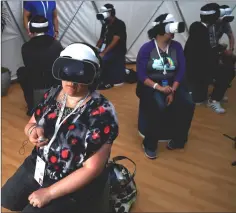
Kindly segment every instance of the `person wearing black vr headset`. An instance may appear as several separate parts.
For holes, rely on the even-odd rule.
[[[116,12],[114,6],[111,4],[106,4],[101,7],[100,11],[97,15],[97,19],[103,22],[100,38],[97,43],[97,47],[100,51],[100,55],[103,61],[103,73],[101,77],[102,83],[99,88],[102,89],[109,88],[113,86],[118,86],[124,83],[125,73],[125,55],[127,50],[126,47],[127,34],[126,33],[126,27],[124,22],[115,16]]]
[[[38,89],[46,89],[50,88],[53,84],[60,84],[53,77],[51,71],[53,63],[63,49],[61,43],[50,36],[45,34],[48,30],[48,21],[45,17],[37,15],[32,18],[28,24],[32,37],[28,42],[24,43],[21,50],[22,52],[22,56],[25,67],[22,67],[17,70],[17,74],[18,80],[24,93],[25,100],[28,108],[27,115],[31,116],[33,112],[34,105],[34,99],[33,90]]]
[[[137,67],[138,81],[136,93],[140,100],[140,107],[142,107],[147,121],[147,126],[144,133],[145,137],[143,142],[143,146],[145,154],[148,158],[153,159],[157,157],[157,143],[160,138],[160,130],[164,119],[166,119],[166,112],[171,113],[173,120],[169,121],[170,132],[171,140],[168,144],[168,149],[184,148],[185,143],[187,142],[188,134],[194,111],[194,105],[189,94],[182,84],[185,71],[185,60],[182,45],[178,42],[173,40],[175,33],[181,33],[185,31],[185,26],[183,22],[176,22],[172,14],[162,14],[153,21],[153,27],[148,32],[149,37],[151,40],[143,45],[139,51],[137,59]],[[173,128],[171,127],[173,123]]]
[[[221,11],[219,5],[215,3],[210,3],[203,6],[200,13],[201,22],[194,22],[190,27],[189,33],[189,37],[186,43],[185,48],[185,52],[187,72],[187,78],[190,88],[194,102],[199,105],[207,101],[207,105],[213,109],[217,113],[225,113],[225,109],[221,105],[220,101],[222,100],[230,82],[232,78],[230,72],[224,71],[220,65],[219,67],[219,52],[215,50],[219,47],[212,48],[212,43],[211,33],[209,33],[209,29],[212,29],[218,21],[221,16]],[[208,101],[208,87],[215,78],[214,89]]]
[[[108,177],[105,171],[105,166],[109,158],[113,141],[115,140],[118,134],[118,124],[115,110],[112,104],[106,98],[95,91],[98,85],[101,69],[101,60],[96,48],[84,43],[75,43],[66,47],[55,61],[52,70],[53,76],[57,79],[62,81],[62,86],[53,87],[45,94],[43,99],[36,109],[34,114],[28,123],[25,128],[25,133],[29,138],[29,140],[35,147],[30,156],[26,158],[23,164],[2,188],[2,206],[10,210],[14,211],[46,213],[49,212],[85,212],[94,204],[90,203],[102,195],[101,194]]]

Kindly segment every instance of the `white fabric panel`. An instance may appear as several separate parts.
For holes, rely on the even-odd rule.
[[[66,31],[67,26],[70,24],[71,20],[73,17],[78,8],[81,3],[81,1],[57,1],[58,18],[59,24],[59,40],[63,33],[65,29]]]
[[[90,1],[84,1],[80,9],[75,18],[71,24],[70,27],[66,33],[62,40],[62,45],[67,45],[74,42],[85,42],[90,44],[95,45],[100,35],[101,23],[96,18],[96,14],[92,4]],[[78,9],[79,4],[77,2],[75,7]],[[74,2],[72,3],[70,4],[74,4]]]
[[[2,34],[2,43],[1,41],[2,47],[2,59],[1,63],[2,62],[1,66],[7,67],[11,72],[11,78],[14,79],[16,78],[16,72],[19,67],[23,65],[23,62],[21,54],[21,46],[22,46],[24,42],[18,29],[11,16],[9,12],[8,13],[10,18],[10,22],[7,23],[7,25]],[[7,1],[10,7],[17,22],[18,22],[21,29],[23,32],[23,27],[22,6],[22,2],[11,1]]]

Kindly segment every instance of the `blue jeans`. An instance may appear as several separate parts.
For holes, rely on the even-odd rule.
[[[164,126],[170,134],[170,138],[175,142],[175,148],[183,148],[188,139],[188,133],[191,125],[192,119],[194,114],[195,106],[190,95],[186,89],[180,86],[177,90],[174,96],[174,99],[171,105],[167,107],[166,100],[166,95],[158,91],[153,91],[151,95],[147,94],[146,98],[139,98],[144,111],[147,121],[147,126],[145,130],[145,137],[143,142],[145,147],[149,148],[151,150],[157,150],[157,142],[160,138],[160,131],[162,131],[163,125],[164,122],[168,124]]]

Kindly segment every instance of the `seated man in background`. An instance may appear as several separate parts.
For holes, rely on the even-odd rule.
[[[232,10],[229,6],[225,5],[221,5],[223,6],[220,6],[220,13],[221,11],[220,17],[217,21],[216,24],[209,27],[210,43],[212,48],[219,52],[221,52],[220,59],[220,65],[223,72],[227,72],[229,76],[230,80],[231,83],[235,76],[234,65],[235,67],[236,57],[233,52],[234,52],[235,38],[229,22],[231,22],[234,20],[234,16],[232,16]],[[220,42],[221,37],[222,39],[223,34],[226,34],[229,40],[229,47],[230,48],[226,49],[227,46],[221,45]],[[223,101],[227,101],[228,100],[227,96],[224,96]]]
[[[111,88],[114,84],[114,86],[118,86],[124,83],[125,73],[125,55],[127,50],[126,47],[127,34],[126,33],[126,27],[124,22],[115,16],[116,12],[112,4],[106,4],[100,9],[100,13],[97,14],[97,19],[103,21],[103,24],[99,41],[97,42],[97,46],[100,50],[100,55],[103,60],[103,71],[101,79],[102,83],[99,88],[101,89]]]
[[[31,116],[33,111],[34,105],[34,100],[33,91],[39,89],[47,89],[54,85],[59,83],[53,78],[51,70],[52,66],[55,60],[60,54],[63,48],[59,41],[56,40],[52,37],[46,34],[48,31],[49,25],[48,21],[45,17],[37,15],[38,16],[33,17],[29,23],[29,29],[32,35],[32,38],[22,46],[22,54],[23,60],[25,67],[22,67],[17,70],[17,76],[22,89],[24,93],[24,95],[28,108],[27,115]]]
[[[49,29],[47,33],[49,35],[55,38],[55,40],[58,36],[58,29],[59,31],[58,22],[57,11],[56,6],[56,2],[54,1],[24,1],[24,13],[23,11],[24,26],[30,36],[32,36],[30,31],[29,30],[28,23],[33,16],[39,15],[43,16],[48,19],[49,25]]]

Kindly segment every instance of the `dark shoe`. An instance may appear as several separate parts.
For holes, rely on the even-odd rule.
[[[157,150],[153,150],[155,151],[149,149],[144,146],[144,144],[142,144],[143,150],[144,148],[145,156],[149,158],[149,159],[153,159],[157,158]]]
[[[169,150],[182,149],[185,147],[180,147],[176,146],[174,141],[172,140],[171,139],[168,143],[166,148]]]
[[[110,84],[102,84],[104,83],[100,84],[98,87],[98,90],[104,90],[112,88],[114,85]]]

